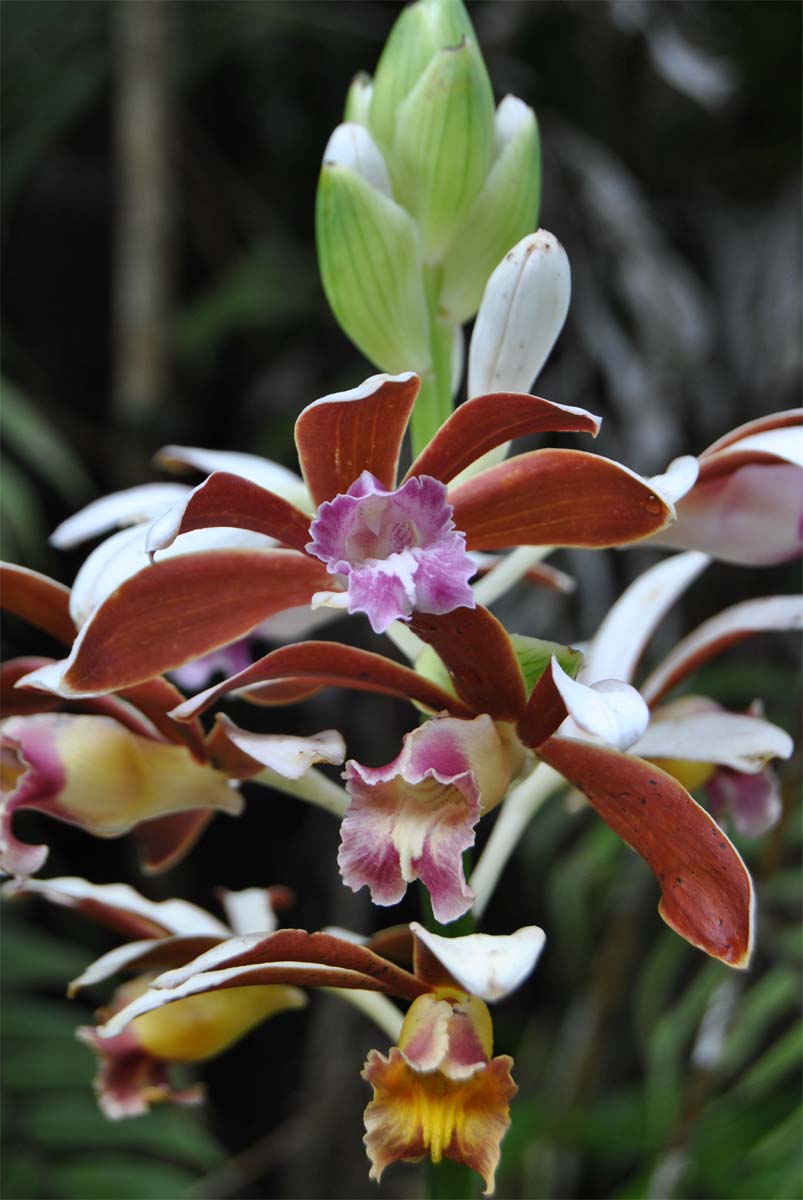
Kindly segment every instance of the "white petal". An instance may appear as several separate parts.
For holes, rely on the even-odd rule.
[[[788,427],[755,433],[734,443],[717,452],[717,455],[740,454],[746,451],[761,452],[774,455],[780,459],[799,466],[803,466],[803,426],[790,426]]]
[[[277,734],[266,734],[252,733],[239,727],[223,714],[219,714],[218,720],[229,740],[247,755],[288,779],[300,779],[314,763],[323,761],[334,765],[341,764],[345,758],[346,748],[342,736],[335,730],[329,730],[307,737]]]
[[[641,574],[626,590],[609,611],[588,647],[580,677],[583,682],[589,684],[601,679],[615,676],[626,681],[632,680],[635,669],[647,643],[668,610],[711,561],[707,556],[697,551],[671,556]]]
[[[226,937],[229,931],[225,925],[203,909],[184,900],[174,899],[158,902],[148,900],[126,884],[97,885],[78,877],[59,877],[46,880],[27,879],[13,882],[7,891],[15,893],[40,894],[51,902],[67,907],[79,907],[84,902],[92,902],[148,919],[169,932],[176,934],[210,934]]]
[[[237,891],[221,888],[216,891],[222,903],[231,929],[237,934],[259,933],[264,935],[275,931],[278,926],[278,921],[271,902],[270,890],[266,888],[254,887]]]
[[[119,526],[128,526],[152,519],[186,496],[190,490],[188,486],[176,483],[149,483],[100,497],[60,524],[50,536],[50,544],[59,549],[67,549]]]
[[[741,772],[753,774],[760,772],[772,757],[788,758],[793,750],[793,740],[784,730],[762,719],[723,711],[695,713],[684,716],[661,718],[659,710],[646,732],[632,748],[632,753],[648,758],[667,758],[717,764]]]
[[[649,710],[639,693],[631,686],[618,680],[609,679],[596,682],[590,687],[570,678],[553,656],[550,666],[553,680],[569,712],[570,718],[581,731],[623,751],[635,742],[647,728],[649,721]],[[563,725],[560,732],[575,737],[575,732]]]
[[[521,241],[507,253],[488,281],[476,320],[470,344],[468,398],[496,391],[528,392],[544,364],[562,328],[568,309],[571,287],[570,267],[565,251],[553,235],[544,230],[539,230]]]
[[[662,695],[666,689],[686,676],[695,666],[701,653],[709,657],[712,645],[723,650],[733,641],[754,633],[773,631],[790,631],[803,628],[803,596],[775,596],[746,601],[731,607],[705,622],[680,642],[661,664],[652,672],[640,688],[648,703],[652,703]]]
[[[545,943],[545,932],[537,926],[524,927],[512,934],[499,936],[479,934],[450,938],[433,934],[413,921],[410,925],[411,931],[427,948],[466,991],[489,1002],[501,999],[516,989],[533,970]]]
[[[700,469],[698,460],[694,456],[686,455],[673,460],[663,474],[650,477],[649,482],[659,495],[674,504],[690,491],[697,479]]]
[[[311,511],[312,506],[308,491],[303,481],[296,473],[273,461],[254,455],[231,451],[219,451],[193,447],[170,445],[161,449],[153,458],[156,464],[170,470],[192,468],[207,474],[220,470],[241,476],[266,488],[306,511]]]

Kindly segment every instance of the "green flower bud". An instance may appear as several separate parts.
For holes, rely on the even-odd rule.
[[[382,148],[389,152],[394,140],[397,109],[417,82],[433,55],[443,48],[458,45],[464,37],[474,39],[474,32],[462,0],[419,0],[402,11],[387,40],[376,71],[371,101],[370,126],[372,134]]]
[[[357,72],[348,90],[344,112],[344,122],[352,122],[368,126],[373,92],[373,84],[369,75],[365,72]]]
[[[418,221],[422,235],[424,261],[430,266],[438,263],[483,184],[491,164],[493,149],[493,96],[487,73],[475,43],[465,38],[459,46],[438,51],[398,111],[390,166],[397,197]]]
[[[494,269],[510,248],[532,231],[537,222],[540,193],[540,148],[537,122],[532,109],[513,96],[507,96],[497,108],[495,123],[494,161],[483,186],[468,210],[450,245],[444,260],[439,305],[440,314],[455,324],[461,324],[477,313],[487,281]]]
[[[320,270],[326,297],[341,327],[366,357],[386,372],[397,373],[411,369],[423,374],[430,369],[429,315],[422,281],[420,240],[417,226],[408,213],[393,200],[387,170],[381,154],[363,125],[348,123],[335,130],[325,152],[316,201],[316,236]]]

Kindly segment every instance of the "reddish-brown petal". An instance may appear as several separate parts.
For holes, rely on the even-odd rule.
[[[516,726],[518,736],[524,744],[532,748],[536,748],[555,733],[568,715],[567,707],[555,683],[551,663],[538,680],[534,687],[523,713]]]
[[[649,483],[614,461],[581,451],[544,449],[524,454],[494,466],[458,486],[448,496],[454,507],[455,526],[466,533],[468,550],[490,549],[523,544],[574,546],[594,548],[620,545],[646,538],[668,524],[674,515],[663,500],[652,490]]]
[[[572,739],[552,738],[539,748],[539,755],[584,794],[605,822],[646,861],[658,879],[662,894],[659,911],[666,923],[693,945],[733,967],[747,967],[751,952],[753,895],[750,877],[737,851],[710,815],[702,809],[676,780],[647,761]]]
[[[329,685],[388,694],[418,702],[434,711],[445,710],[455,716],[471,716],[470,710],[461,701],[404,666],[377,654],[334,642],[311,641],[279,648],[236,675],[186,701],[173,711],[174,719],[183,720],[197,716],[225,693],[274,679],[289,680],[306,679],[320,686]]]
[[[213,527],[239,528],[254,531],[274,538],[288,546],[302,551],[309,540],[309,527],[311,518],[286,500],[246,478],[222,471],[216,471],[188,495],[182,506],[176,505],[155,524],[148,541],[148,549],[152,551],[169,546],[179,535],[195,530]]]
[[[451,415],[411,466],[406,476],[427,474],[447,483],[488,451],[514,438],[550,432],[584,432],[596,437],[602,421],[586,411],[554,403],[528,394],[501,392],[478,396],[463,403]]]
[[[35,571],[13,564],[0,564],[0,603],[3,609],[20,617],[65,644],[70,644],[75,636],[75,627],[69,612],[69,588]]]
[[[367,469],[388,489],[395,486],[397,464],[403,437],[420,384],[418,376],[410,374],[396,378],[377,376],[350,392],[325,397],[304,408],[296,423],[295,434],[301,468],[316,507],[346,490]]]
[[[168,740],[185,744],[198,761],[204,761],[203,735],[200,724],[179,727],[166,714],[182,697],[181,693],[165,680],[158,679],[120,693],[120,697],[112,695],[83,698],[73,702],[56,695],[14,686],[24,675],[52,663],[52,659],[31,656],[12,660],[0,666],[0,717],[21,716],[51,711],[59,707],[70,712],[80,712],[113,717],[116,721],[140,736],[160,739],[159,734],[164,734]],[[190,736],[181,736],[185,727]]]
[[[407,971],[382,958],[364,946],[330,934],[317,932],[312,934],[300,929],[282,929],[262,937],[249,935],[237,937],[221,943],[197,959],[161,977],[157,983],[160,988],[176,988],[193,976],[273,963],[300,963],[337,968],[353,972],[373,981],[383,990],[412,1000],[427,991],[426,987]]]
[[[670,653],[642,684],[641,691],[645,699],[652,708],[674,687],[700,666],[729,647],[753,635],[764,632],[785,631],[803,628],[803,599],[799,596],[790,595],[752,599],[729,607],[703,623],[678,643]]]
[[[121,691],[120,695],[149,719],[158,730],[169,740],[186,745],[193,757],[200,762],[205,761],[204,732],[200,722],[195,722],[178,725],[167,714],[184,699],[184,694],[169,681],[160,676],[146,682]]]
[[[289,550],[221,551],[202,552],[163,560],[129,578],[98,608],[83,629],[63,681],[64,694],[118,690],[139,684],[241,637],[266,618],[285,609],[308,603],[313,593],[331,582],[321,562]]]
[[[458,693],[475,714],[486,713],[498,720],[515,720],[522,712],[526,703],[526,690],[515,652],[505,629],[487,609],[480,606],[473,609],[462,607],[442,616],[416,613],[409,624],[414,633],[436,651],[446,666]]]
[[[240,692],[239,698],[260,706],[282,706],[299,702],[310,697],[320,691],[322,685],[305,680],[297,679],[278,679]]]
[[[206,808],[170,814],[142,823],[130,832],[137,843],[140,865],[147,874],[156,874],[164,872],[186,856],[201,836],[215,814]]]
[[[62,702],[60,698],[51,694],[14,687],[16,682],[28,673],[53,662],[52,659],[35,656],[27,656],[10,660],[0,666],[0,717],[21,716],[50,711],[60,706]]]

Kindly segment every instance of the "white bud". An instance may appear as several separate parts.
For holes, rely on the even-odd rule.
[[[562,246],[552,234],[543,229],[523,239],[506,254],[488,280],[477,317],[470,346],[468,397],[499,391],[528,392],[552,349],[564,323],[570,299],[571,279],[568,258]]]

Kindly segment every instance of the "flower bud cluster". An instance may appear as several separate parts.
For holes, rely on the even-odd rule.
[[[328,300],[341,327],[370,360],[388,373],[413,369],[426,379],[434,376],[450,395],[458,388],[461,369],[461,325],[478,313],[489,278],[508,252],[532,231],[537,219],[540,188],[539,133],[534,112],[510,94],[494,109],[492,88],[463,0],[418,0],[402,12],[387,41],[373,80],[362,74],[352,82],[345,108],[345,121],[333,133],[325,150],[317,200],[317,243],[322,278]],[[544,307],[564,314],[568,301],[568,263],[561,279],[546,275],[538,281],[540,299],[533,297],[532,271],[523,295],[532,323],[541,319]],[[563,321],[539,326],[537,340],[552,345]],[[485,357],[498,355],[497,320],[492,331],[484,331]],[[522,273],[520,262],[506,272]]]

